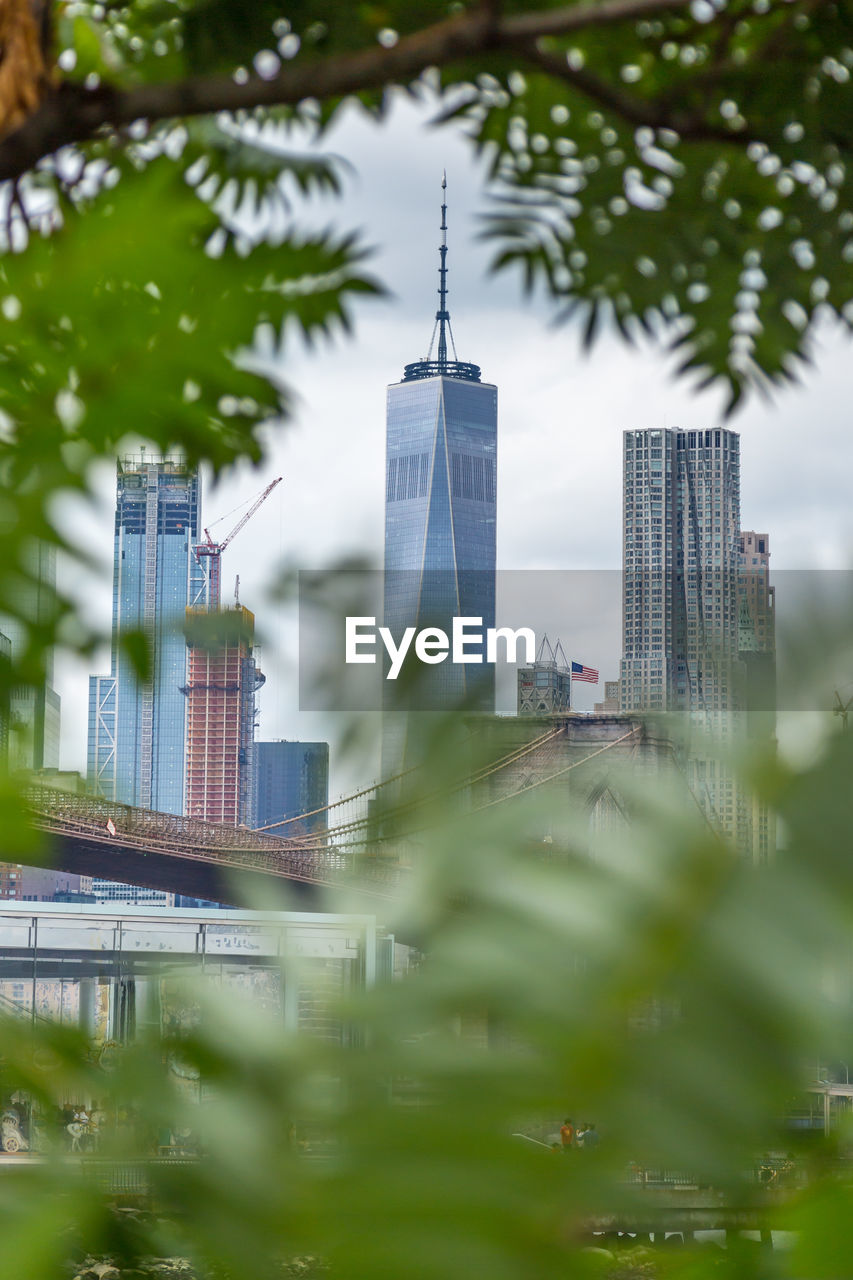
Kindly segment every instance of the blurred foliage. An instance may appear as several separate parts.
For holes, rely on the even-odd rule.
[[[847,271],[853,216],[850,181],[852,26],[847,5],[736,4],[694,5],[686,13],[639,22],[630,30],[585,32],[549,49],[541,71],[524,75],[510,65],[481,77],[451,114],[465,119],[499,186],[488,232],[498,246],[498,264],[520,264],[529,285],[543,283],[567,316],[582,308],[589,342],[606,316],[627,336],[668,323],[685,370],[698,372],[706,383],[725,375],[734,405],[748,387],[785,380],[808,353],[808,334],[817,311],[832,311],[849,325],[852,278]],[[553,73],[563,59],[566,83],[558,89]]]
[[[27,1090],[45,1118],[62,1101],[95,1099],[108,1118],[96,1161],[70,1162],[55,1132],[55,1157],[36,1167],[3,1169],[1,1277],[55,1280],[69,1255],[109,1256],[127,1268],[147,1254],[188,1256],[204,1276],[263,1279],[281,1274],[282,1262],[309,1254],[348,1280],[582,1276],[843,1276],[851,1178],[848,1131],[831,1140],[794,1133],[785,1123],[820,1062],[851,1060],[852,900],[848,874],[840,876],[839,829],[849,834],[853,737],[837,735],[821,761],[800,772],[765,768],[760,792],[787,825],[789,845],[773,866],[747,867],[711,832],[685,789],[645,770],[608,768],[630,815],[630,826],[592,836],[585,807],[567,815],[566,793],[546,788],[532,800],[454,816],[435,826],[387,922],[401,941],[418,939],[424,959],[396,982],[337,992],[326,1012],[348,1030],[344,1038],[289,1032],[278,1018],[213,977],[181,980],[187,1015],[164,1040],[141,1038],[103,1061],[73,1028],[13,1017],[3,1024],[1,1091]],[[586,1252],[594,1219],[647,1214],[656,1195],[633,1181],[637,1168],[677,1171],[695,1187],[670,1199],[722,1203],[797,1235],[794,1250],[709,1246],[608,1257]],[[98,1166],[151,1155],[170,1131],[202,1156],[196,1161],[149,1164],[153,1202],[139,1215],[118,1214],[93,1183]],[[553,1153],[548,1145],[565,1115],[596,1122],[602,1140],[596,1152]],[[790,1155],[797,1176],[781,1188],[761,1185],[754,1172],[773,1152]],[[529,835],[553,816],[569,838],[534,848]],[[442,772],[456,747],[439,738]],[[296,969],[310,991],[311,962]]]
[[[391,62],[384,85],[353,63],[351,96],[381,116],[396,85],[415,93],[440,83],[441,119],[460,121],[475,148],[484,152],[493,184],[487,234],[495,240],[497,267],[519,266],[528,283],[543,287],[563,317],[581,309],[588,341],[606,318],[628,338],[643,329],[671,339],[698,380],[726,379],[734,406],[745,390],[792,378],[808,351],[813,320],[825,311],[850,324],[853,212],[850,171],[853,130],[853,17],[844,1],[702,0],[633,16],[631,5],[561,35],[556,19],[573,6],[516,2],[496,7],[506,32],[453,44],[452,24],[477,19],[475,3],[329,5],[322,0],[300,0],[287,6],[217,0],[102,5],[81,0],[60,10],[56,53],[70,80],[129,88],[224,72],[265,83],[304,65],[316,71],[316,96],[281,108],[255,108],[256,119],[328,123],[351,97],[323,91],[325,70],[345,59],[418,43],[436,51],[440,78],[398,76]],[[447,28],[447,50],[435,32]]]
[[[165,454],[177,447],[192,465],[206,459],[216,471],[244,457],[260,463],[262,430],[289,417],[290,395],[282,380],[281,363],[292,332],[309,344],[350,329],[352,301],[382,291],[363,267],[366,249],[355,236],[287,232],[291,214],[289,182],[298,196],[339,189],[335,159],[293,155],[231,136],[226,128],[194,121],[187,130],[168,130],[152,150],[133,149],[127,158],[101,156],[80,172],[77,184],[41,217],[43,235],[31,227],[27,247],[0,257],[0,521],[6,549],[6,572],[0,575],[0,612],[24,628],[30,644],[16,644],[15,669],[0,668],[1,687],[38,682],[46,650],[60,631],[65,642],[87,652],[100,638],[63,591],[48,600],[32,541],[55,545],[71,558],[84,556],[56,527],[57,500],[70,492],[86,496],[91,463],[115,455],[140,436]],[[142,673],[149,657],[135,646],[133,654]],[[179,152],[179,164],[162,153],[165,147]],[[253,232],[241,232],[239,220],[248,218]]]

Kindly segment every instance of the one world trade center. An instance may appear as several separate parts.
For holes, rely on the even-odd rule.
[[[479,366],[457,359],[447,303],[447,215],[445,178],[442,183],[441,242],[439,249],[439,304],[427,357],[405,366],[403,379],[387,387],[384,621],[397,638],[407,627],[436,628],[450,635],[454,616],[481,619],[483,629],[495,626],[497,387],[482,381]],[[388,693],[385,705],[411,711],[494,710],[494,666],[486,664],[483,646],[468,642],[466,663],[446,661],[424,668],[415,663]],[[412,716],[387,714],[383,735],[383,773],[385,777],[412,762]]]

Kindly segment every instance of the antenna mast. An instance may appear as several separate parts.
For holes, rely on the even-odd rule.
[[[446,215],[447,211],[446,196],[447,181],[446,176],[446,171],[443,171],[442,186],[441,224],[442,241],[439,249],[440,259],[439,274],[440,278],[439,292],[440,307],[435,316],[439,327],[439,337],[437,357],[439,365],[443,368],[447,366],[447,350],[446,329],[449,325],[450,318],[447,308],[447,272],[446,259],[448,250],[447,243],[447,230]]]
[[[447,255],[448,251],[447,238],[447,214],[446,191],[447,186],[446,171],[443,171],[442,188],[441,220],[440,229],[442,238],[439,248],[440,263],[439,268],[439,308],[436,313],[432,338],[426,361],[431,361],[433,343],[438,332],[437,357],[435,363],[437,373],[446,373],[451,363],[448,357],[448,336],[453,353],[453,363],[458,364],[447,302]]]
[[[480,368],[472,363],[459,361],[456,350],[447,302],[448,289],[447,284],[447,211],[446,194],[447,184],[446,171],[443,171],[441,186],[442,192],[439,256],[439,308],[436,312],[434,325],[428,351],[426,357],[405,366],[403,382],[438,376],[448,376],[463,380],[480,382]],[[438,335],[436,356],[433,360],[433,351]]]

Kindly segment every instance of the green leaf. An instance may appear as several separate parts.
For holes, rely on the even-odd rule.
[[[153,674],[153,656],[147,635],[142,631],[128,630],[122,634],[120,643],[122,648],[129,659],[138,680],[142,683],[149,681]]]
[[[76,54],[75,72],[81,78],[93,73],[101,75],[106,67],[99,29],[82,15],[73,19],[73,47]]]
[[[291,316],[309,337],[349,326],[349,296],[378,290],[357,268],[366,251],[353,240],[335,241],[321,235],[307,242],[292,237],[280,245],[258,244],[248,253],[195,195],[173,163],[163,157],[140,172],[125,172],[117,186],[84,210],[65,209],[65,227],[45,239],[33,240],[25,253],[5,257],[2,269],[4,293],[23,301],[19,316],[0,327],[0,405],[16,425],[17,441],[9,465],[29,475],[51,437],[57,449],[75,439],[107,453],[129,432],[149,438],[163,448],[182,446],[191,461],[206,455],[217,468],[241,456],[259,458],[258,430],[266,423],[286,415],[288,397],[278,370],[269,372],[273,382],[246,367],[256,327],[268,323],[278,332]]]
[[[203,190],[206,203],[213,203],[231,184],[235,189],[231,201],[244,217],[261,218],[265,203],[291,213],[290,192],[305,197],[316,195],[341,195],[342,173],[348,164],[340,157],[313,152],[295,151],[284,146],[284,139],[268,129],[250,140],[245,130],[230,129],[206,119],[187,122],[188,139],[181,158],[191,176],[192,185]]]
[[[0,525],[4,534],[4,563],[0,578],[0,612],[23,625],[14,665],[0,662],[0,697],[20,683],[37,687],[43,682],[46,655],[59,633],[78,650],[91,651],[98,638],[63,591],[47,592],[30,560],[36,540],[83,561],[86,555],[55,530],[55,501],[60,495],[85,494],[90,466],[96,457],[113,456],[128,436],[150,440],[162,451],[180,448],[191,462],[207,459],[218,469],[242,457],[261,458],[260,429],[286,419],[290,401],[282,367],[292,328],[310,343],[350,330],[354,300],[378,295],[381,289],[361,268],[367,250],[354,238],[292,233],[280,244],[240,242],[184,179],[180,167],[163,156],[140,171],[127,166],[116,185],[78,207],[63,203],[63,226],[46,237],[33,235],[25,251],[0,258],[0,404],[6,423],[0,439]],[[300,187],[329,190],[337,181],[329,165],[310,160],[290,166]],[[268,163],[266,153],[236,144],[228,160],[223,142],[219,162],[238,171]],[[143,673],[148,661],[141,639],[133,653]],[[28,612],[30,599],[40,601],[37,618]],[[261,347],[254,344],[261,326],[266,326]],[[267,170],[270,185],[276,180],[271,162]],[[212,239],[219,256],[209,256]]]

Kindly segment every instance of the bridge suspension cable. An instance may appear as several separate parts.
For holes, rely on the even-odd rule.
[[[541,748],[564,733],[564,729],[561,725],[547,731],[532,741],[511,751],[499,759],[473,772],[450,788],[439,787],[389,808],[383,816],[386,820],[392,820],[398,815],[438,798],[455,795],[514,763],[519,759]],[[328,805],[255,830],[266,832],[291,824],[305,821],[333,808],[377,792],[382,788],[414,773],[424,771],[424,766],[420,763],[374,786],[362,790]],[[324,834],[329,840],[372,826],[375,820],[368,815],[328,828]],[[297,843],[307,842],[316,838],[316,832],[290,837]]]
[[[590,760],[608,751],[624,742],[635,734],[642,727],[636,724],[632,729],[613,741],[602,746],[580,760],[573,762],[552,774],[524,785],[516,791],[494,798],[475,808],[474,812],[479,812],[485,809],[514,798],[526,792],[547,784],[588,762]]]
[[[529,791],[546,784],[586,764],[591,760],[625,742],[637,733],[643,727],[638,724],[625,734],[551,774],[527,784],[512,792],[508,792],[474,807],[471,812],[476,813],[513,799]],[[396,831],[390,832],[386,835],[379,833],[373,837],[374,843],[388,842],[424,832],[440,825],[439,821],[432,821],[404,832]]]
[[[512,764],[547,745],[565,732],[561,723],[556,728],[552,728],[489,764],[471,773],[451,787],[438,787],[391,806],[382,815],[383,822],[393,823],[404,814],[437,800],[459,794]],[[418,764],[374,787],[368,787],[330,805],[256,829],[265,832],[297,822],[304,822],[339,805],[358,800],[367,795],[375,795],[380,788],[417,772],[423,772],[424,764]],[[378,819],[369,813],[325,829],[321,836],[325,842],[343,841],[350,845],[360,842],[354,839],[360,832],[371,831],[371,842],[381,839],[375,829]],[[288,837],[288,841],[301,849],[315,847],[320,833],[315,831]],[[406,834],[396,829],[396,839]]]

